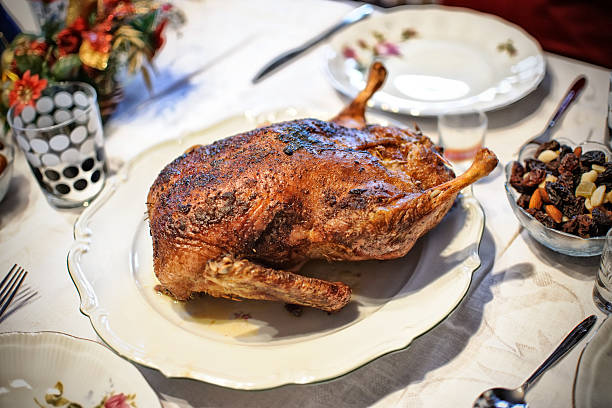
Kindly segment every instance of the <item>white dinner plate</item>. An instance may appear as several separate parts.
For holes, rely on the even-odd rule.
[[[364,88],[368,69],[374,60],[381,60],[385,65],[389,74],[385,86],[372,97],[370,105],[386,111],[413,115],[433,116],[448,112],[464,112],[476,109],[487,111],[503,107],[522,98],[536,88],[545,75],[545,61],[539,43],[519,27],[494,16],[466,9],[435,6],[409,6],[377,14],[344,30],[332,39],[326,53],[326,70],[334,87],[351,98]]]
[[[129,406],[140,407],[162,408],[158,397],[135,367],[100,343],[55,332],[12,332],[0,334],[0,407],[65,407],[70,402],[85,408],[92,408],[111,398],[113,401],[124,400]]]
[[[457,203],[440,225],[419,241],[405,258],[389,261],[345,262],[330,264],[316,261],[306,265],[303,272],[345,282],[353,288],[353,300],[338,313],[330,314],[305,307],[299,317],[289,312],[282,303],[246,300],[238,302],[206,296],[187,302],[177,302],[157,293],[154,288],[157,283],[152,267],[152,248],[145,203],[149,188],[162,168],[192,145],[209,143],[217,139],[257,127],[263,123],[302,117],[296,110],[289,109],[262,115],[247,115],[232,117],[202,131],[154,147],[141,154],[109,181],[100,195],[81,215],[75,225],[75,241],[68,255],[69,271],[81,297],[81,311],[88,316],[100,337],[119,354],[141,364],[158,369],[169,377],[187,377],[237,389],[264,389],[291,383],[309,383],[333,378],[356,368],[385,353],[402,348],[446,317],[459,303],[468,289],[473,271],[479,266],[478,248],[484,225],[484,215],[476,199],[464,197]]]
[[[612,376],[612,320],[609,316],[601,325],[596,333],[583,350],[579,361],[575,379],[573,396],[575,408],[607,408],[612,407],[612,390],[611,386]]]

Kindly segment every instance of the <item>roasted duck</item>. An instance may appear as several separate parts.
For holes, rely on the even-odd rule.
[[[380,62],[372,66],[366,87],[347,108],[329,122],[315,119],[302,119],[275,124],[232,136],[205,146],[195,146],[163,168],[150,190],[147,201],[156,277],[168,294],[183,301],[199,291],[217,297],[271,300],[335,311],[346,305],[351,298],[351,289],[342,282],[331,282],[302,276],[295,272],[309,259],[342,260],[391,259],[405,256],[417,239],[438,224],[451,207],[459,191],[492,171],[497,163],[496,155],[483,148],[468,171],[456,178],[441,155],[441,150],[419,131],[366,124],[364,116],[367,100],[382,85],[387,72]]]

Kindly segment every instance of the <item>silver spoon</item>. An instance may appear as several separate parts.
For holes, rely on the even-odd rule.
[[[485,391],[477,398],[473,406],[475,408],[526,408],[525,395],[528,389],[536,380],[536,379],[569,351],[587,334],[596,322],[598,317],[591,315],[574,328],[546,360],[535,371],[521,386],[515,389],[499,388],[493,388]]]
[[[519,149],[519,153],[527,146],[531,144],[536,144],[538,145],[547,142],[550,138],[555,127],[562,118],[566,111],[578,97],[587,84],[587,78],[583,75],[579,75],[574,81],[562,99],[553,115],[549,120],[545,128],[541,133],[525,142]]]

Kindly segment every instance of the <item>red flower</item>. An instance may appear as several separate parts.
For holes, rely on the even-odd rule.
[[[82,17],[78,16],[72,23],[69,27],[72,30],[77,32],[81,32],[87,29],[87,24],[86,20]]]
[[[102,53],[106,53],[110,52],[111,47],[112,35],[104,31],[90,31],[83,33],[83,40],[89,42],[92,48],[96,51]]]
[[[29,45],[29,50],[32,54],[39,55],[44,55],[47,49],[47,44],[42,40],[34,40],[36,41],[32,41]]]
[[[162,47],[165,41],[164,37],[163,36],[163,31],[166,26],[168,22],[168,20],[167,19],[163,19],[158,25],[153,33],[153,40],[154,50],[156,51]]]
[[[376,55],[385,56],[400,56],[401,54],[399,48],[396,44],[386,41],[382,42],[381,42],[376,45],[374,50]]]
[[[86,28],[86,22],[82,17],[78,17],[70,26],[63,29],[57,35],[57,42],[60,56],[63,56],[77,52],[80,46],[82,33]]]
[[[122,393],[118,394],[116,394],[107,399],[104,404],[104,408],[131,408],[127,401],[127,400],[126,396]]]
[[[357,59],[357,54],[355,50],[352,47],[346,46],[342,49],[342,53],[344,57],[344,58],[351,59]]]
[[[14,82],[13,87],[9,94],[9,105],[14,106],[15,115],[20,114],[24,107],[29,105],[33,106],[35,101],[41,96],[41,92],[47,85],[47,79],[39,79],[39,74],[30,76],[30,70],[27,70],[22,77],[22,78]]]

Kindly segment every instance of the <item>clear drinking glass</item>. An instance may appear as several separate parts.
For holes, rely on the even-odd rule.
[[[601,257],[599,269],[597,274],[593,292],[593,297],[596,304],[600,309],[606,313],[612,313],[612,227],[606,235],[603,250]]]
[[[7,117],[18,145],[25,154],[30,167],[48,201],[53,205],[60,208],[69,208],[87,205],[103,188],[107,174],[105,158],[103,133],[95,89],[88,84],[76,82],[67,82],[53,85],[46,88],[34,106],[27,106],[17,115],[14,107],[9,110]]]
[[[486,113],[479,111],[465,113],[453,113],[443,114],[438,117],[438,129],[440,140],[440,144],[444,149],[444,156],[456,167],[461,170],[465,170],[472,162],[475,155],[483,146],[488,123]]]

